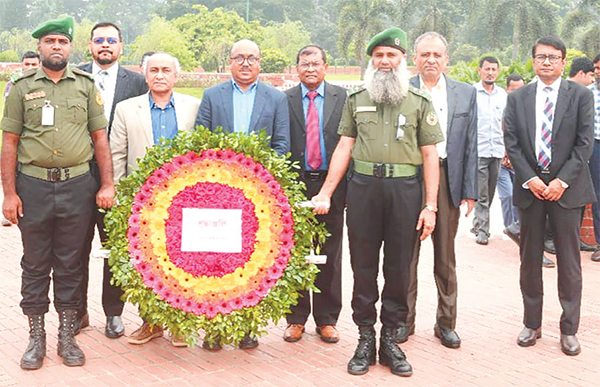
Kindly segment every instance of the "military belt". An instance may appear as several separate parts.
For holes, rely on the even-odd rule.
[[[46,181],[55,182],[65,181],[82,175],[89,171],[90,167],[88,162],[66,168],[56,167],[58,168],[46,168],[28,164],[21,164],[19,168],[20,172],[28,176]]]
[[[364,175],[384,178],[388,178],[411,177],[417,175],[417,167],[410,164],[388,164],[367,162],[354,159],[354,171]]]

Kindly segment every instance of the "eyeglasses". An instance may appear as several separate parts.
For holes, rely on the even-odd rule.
[[[312,66],[313,69],[318,70],[324,65],[324,63],[318,62],[310,62],[312,63],[307,62],[303,62],[298,64],[298,67],[303,70],[307,70]]]
[[[119,41],[117,38],[113,37],[97,37],[92,39],[92,42],[99,45],[104,43],[106,41],[111,45],[117,44]]]
[[[537,63],[542,64],[547,60],[552,64],[556,64],[561,60],[564,58],[562,57],[563,56],[539,54],[534,56],[534,59]]]
[[[246,57],[242,55],[237,56],[229,58],[231,59],[236,63],[239,65],[243,65],[244,61],[247,61],[250,66],[251,66],[260,61],[260,58],[254,56],[250,56]]]

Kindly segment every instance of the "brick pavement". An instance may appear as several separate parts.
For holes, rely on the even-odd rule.
[[[459,314],[457,329],[464,342],[459,350],[445,349],[433,336],[435,309],[435,287],[433,282],[431,261],[432,253],[431,242],[424,243],[419,272],[419,296],[416,334],[402,347],[414,369],[414,375],[407,379],[394,376],[384,367],[376,364],[366,376],[347,375],[346,365],[355,348],[357,333],[351,319],[350,301],[352,280],[346,251],[344,262],[344,306],[338,327],[342,336],[341,342],[333,345],[321,342],[314,332],[314,323],[309,322],[304,339],[297,343],[286,343],[281,338],[285,325],[283,321],[270,328],[257,349],[246,352],[228,347],[218,353],[210,353],[200,348],[173,348],[166,337],[141,346],[130,346],[125,338],[110,340],[103,336],[104,318],[100,303],[101,261],[93,258],[91,265],[90,311],[91,325],[77,337],[87,356],[86,366],[71,368],[64,366],[56,354],[57,318],[55,311],[47,314],[48,355],[41,370],[26,372],[19,368],[20,357],[27,344],[27,323],[19,307],[20,272],[19,261],[21,253],[20,235],[17,226],[0,227],[0,386],[308,386],[396,386],[404,384],[414,386],[598,386],[600,378],[600,264],[591,262],[589,253],[582,253],[584,285],[581,325],[578,336],[582,345],[582,354],[570,358],[560,352],[558,324],[561,310],[557,298],[556,269],[544,269],[546,294],[544,310],[543,336],[533,348],[521,348],[516,345],[516,338],[522,326],[522,304],[518,284],[518,267],[517,246],[501,237],[501,225],[493,224],[489,246],[478,246],[468,232],[472,220],[462,218],[458,240]],[[132,332],[140,322],[133,306],[127,305],[124,315],[127,333]],[[496,210],[495,219],[500,219],[499,209]]]

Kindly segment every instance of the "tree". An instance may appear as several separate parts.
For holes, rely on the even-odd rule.
[[[150,22],[145,26],[143,34],[137,37],[131,45],[132,51],[129,59],[138,64],[143,54],[149,51],[163,51],[172,55],[178,59],[183,69],[188,71],[193,69],[198,65],[193,54],[189,49],[187,45],[187,40],[178,29],[164,19],[155,15]]]
[[[349,51],[352,50],[360,65],[361,69],[361,80],[366,66],[366,47],[369,39],[377,33],[382,31],[390,22],[390,16],[393,16],[395,12],[394,4],[388,0],[340,0],[339,6],[340,10],[338,21],[338,30],[339,32],[338,45],[339,50],[347,56]]]
[[[14,28],[9,31],[4,31],[0,33],[0,51],[11,50],[15,52],[19,55],[21,55],[27,51],[37,51],[36,40],[32,38],[30,31]]]
[[[227,65],[231,47],[237,40],[248,39],[256,41],[262,36],[263,27],[257,22],[246,23],[235,11],[225,11],[219,7],[209,12],[207,7],[199,5],[193,5],[193,12],[172,20],[172,25],[176,27],[185,38],[188,49],[195,54],[196,58],[206,70],[214,70]]]
[[[266,73],[279,73],[283,72],[288,64],[288,61],[286,55],[278,49],[270,49],[266,48],[268,49],[261,50],[261,72]]]
[[[564,20],[562,31],[563,38],[570,44],[587,52],[589,56],[594,57],[600,52],[600,0],[579,0],[572,11],[567,14]]]
[[[286,64],[290,64],[295,63],[295,59],[299,50],[303,47],[311,43],[310,34],[304,27],[300,21],[296,21],[292,22],[288,20],[282,23],[273,23],[265,28],[264,27],[263,37],[260,43],[261,49],[276,49],[281,51],[284,55],[286,59]]]

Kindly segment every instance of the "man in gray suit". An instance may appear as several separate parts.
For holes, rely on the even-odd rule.
[[[196,119],[196,125],[201,125],[212,130],[221,127],[227,133],[239,132],[243,133],[258,132],[264,129],[271,138],[270,146],[280,155],[285,155],[290,149],[290,128],[287,97],[284,93],[259,81],[258,76],[260,72],[260,50],[257,44],[249,40],[240,40],[232,46],[229,62],[231,70],[232,79],[207,89],[204,94]],[[246,335],[239,345],[240,349],[251,349],[258,346],[258,338]],[[203,344],[204,348],[210,350],[221,350],[221,343],[217,340],[211,344],[205,340]]]
[[[325,53],[320,46],[310,45],[301,49],[297,56],[297,70],[301,84],[286,91],[289,104],[292,160],[298,161],[301,167],[300,178],[306,185],[306,196],[310,198],[316,195],[323,185],[334,150],[340,138],[337,131],[346,97],[346,89],[324,81],[328,66]],[[306,322],[311,312],[311,305],[317,333],[324,342],[335,343],[340,340],[336,325],[342,306],[341,269],[344,213],[345,205],[346,184],[345,179],[337,186],[332,198],[330,212],[325,215],[317,215],[318,220],[325,223],[327,229],[330,234],[321,253],[327,256],[327,262],[319,267],[321,271],[317,276],[315,283],[320,292],[311,295],[305,292],[286,317],[288,325],[284,333],[284,341],[293,342],[300,340],[304,331]]]
[[[289,151],[289,119],[287,97],[280,91],[259,81],[258,76],[260,72],[260,50],[256,43],[249,40],[242,40],[235,43],[231,50],[229,63],[231,68],[232,80],[211,87],[205,91],[196,121],[196,125],[201,125],[213,130],[221,126],[225,132],[257,132],[264,129],[271,138],[271,147],[278,153],[282,155]]]
[[[143,75],[126,69],[119,65],[118,60],[123,50],[120,30],[114,23],[104,22],[95,25],[92,29],[88,47],[94,61],[79,67],[83,70],[94,75],[94,80],[104,102],[105,115],[108,121],[107,133],[110,135],[116,103],[146,93],[148,89]],[[122,292],[120,288],[110,283],[112,275],[106,258],[104,265],[102,295],[102,304],[106,318],[105,335],[110,338],[118,338],[124,334],[124,328],[121,318],[124,305],[121,299]],[[104,227],[104,213],[96,212],[95,222],[91,224],[88,236],[89,242],[89,247],[82,258],[83,262],[84,278],[82,285],[82,296],[83,304],[80,311],[81,318],[77,332],[89,325],[89,316],[87,312],[87,295],[89,276],[89,259],[94,232],[94,227],[97,226],[101,242],[103,243],[108,239]],[[91,169],[97,172],[97,167]],[[96,172],[95,176],[100,179]]]
[[[477,195],[477,118],[476,91],[473,86],[447,78],[444,74],[449,58],[447,54],[448,46],[444,37],[434,32],[427,32],[417,38],[414,44],[413,60],[420,74],[411,79],[411,84],[415,87],[427,90],[431,95],[446,141],[437,144],[440,161],[440,183],[438,197],[438,220],[432,236],[434,248],[434,275],[438,292],[438,304],[434,333],[445,347],[458,348],[462,342],[455,330],[457,314],[457,286],[455,248],[455,239],[458,227],[461,203],[467,203],[467,217],[473,209]],[[397,343],[405,342],[414,331],[417,291],[417,269],[420,246],[415,249],[411,267],[411,281],[407,300],[408,312],[407,320],[398,328]]]

